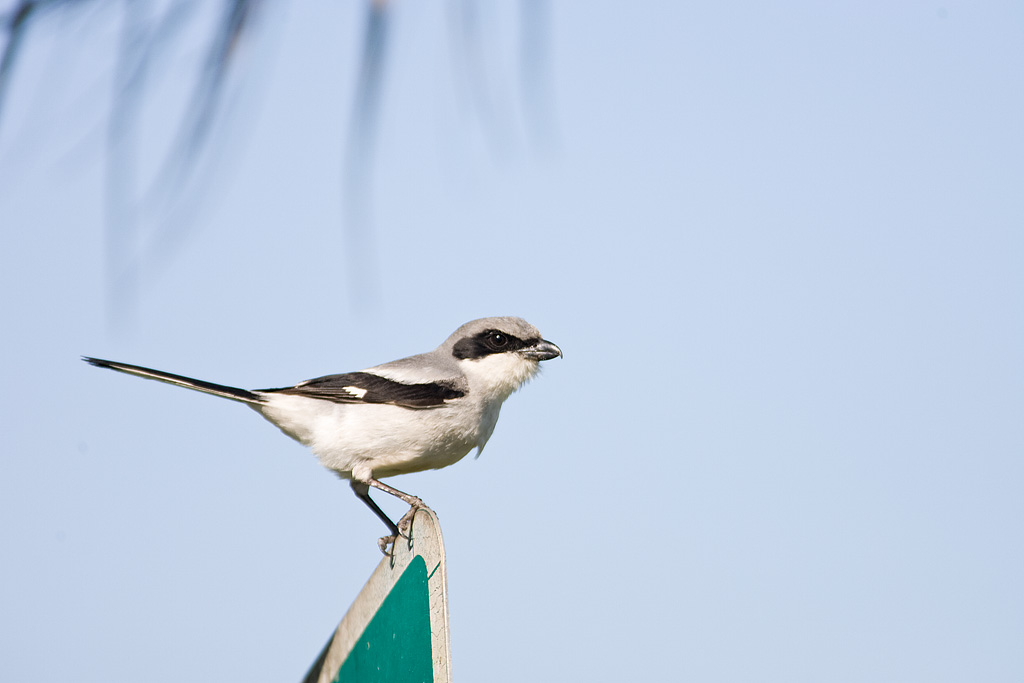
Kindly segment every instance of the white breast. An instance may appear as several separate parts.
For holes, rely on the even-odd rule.
[[[279,427],[284,433],[310,448],[322,464],[346,478],[351,478],[353,470],[377,478],[444,467],[458,461],[478,444],[482,425],[479,412],[446,406],[428,409],[411,409],[383,404],[339,404],[300,396],[270,395],[266,404],[254,406],[265,418]],[[493,427],[493,422],[488,429],[488,436]]]

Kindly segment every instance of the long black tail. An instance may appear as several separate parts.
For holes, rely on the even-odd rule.
[[[139,366],[112,361],[83,356],[83,360],[95,366],[106,368],[148,379],[152,379],[216,396],[249,404],[260,404],[265,401],[259,394],[243,389],[225,386]]]

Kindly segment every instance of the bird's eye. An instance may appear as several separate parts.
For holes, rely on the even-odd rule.
[[[501,347],[505,346],[508,342],[508,338],[504,335],[500,333],[494,332],[489,335],[488,339],[494,347]]]

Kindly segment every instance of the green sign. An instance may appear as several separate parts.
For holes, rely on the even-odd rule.
[[[392,557],[382,560],[305,678],[305,683],[450,683],[450,674],[446,582],[443,545],[438,522],[432,511],[425,509],[417,512],[408,541],[400,538]]]

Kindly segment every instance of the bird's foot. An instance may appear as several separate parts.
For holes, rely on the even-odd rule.
[[[397,533],[387,536],[381,537],[378,541],[378,546],[384,555],[390,557],[394,556],[395,545],[399,537],[409,542],[411,548],[411,528],[415,515],[418,510],[426,507],[422,500],[413,496],[408,496],[408,499],[402,498],[411,505],[409,511],[402,517],[394,528]]]
[[[394,557],[394,545],[398,537],[396,534],[379,538],[378,542],[378,546],[383,555],[387,557]]]
[[[409,539],[409,534],[411,530],[412,523],[416,513],[419,509],[427,507],[419,498],[414,498],[415,502],[411,503],[410,509],[399,521],[397,525],[399,530],[399,534],[404,538]]]

